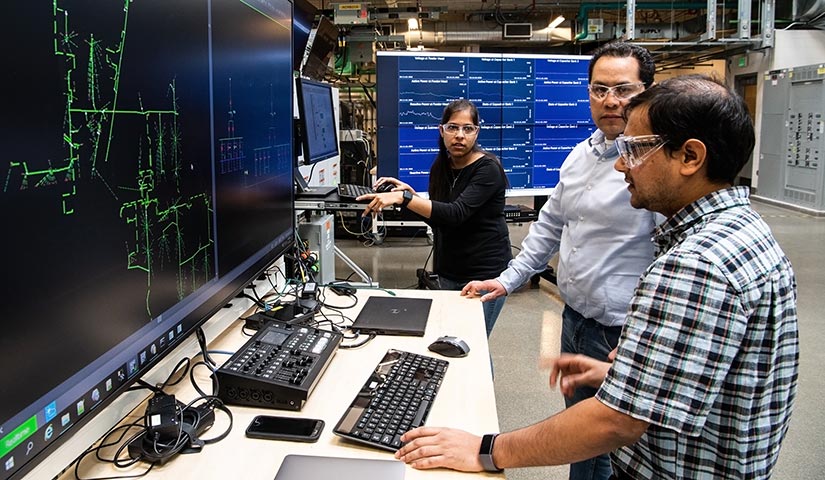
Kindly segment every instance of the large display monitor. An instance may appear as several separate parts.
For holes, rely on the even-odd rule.
[[[438,127],[444,107],[455,99],[469,99],[478,107],[481,120],[478,141],[482,147],[500,157],[511,185],[507,195],[548,195],[557,182],[560,166],[572,148],[595,130],[590,113],[587,87],[589,56],[413,52],[377,52],[377,127],[378,175],[395,177],[426,193],[430,167],[438,151]]]
[[[291,4],[286,0],[171,2],[163,0],[104,2],[58,0],[6,4],[3,14],[12,19],[0,32],[5,48],[0,87],[6,93],[2,122],[3,151],[0,156],[0,213],[4,232],[0,241],[3,287],[0,380],[0,479],[18,478],[30,471],[228,301],[294,243],[291,136],[292,92]]]
[[[303,158],[304,164],[312,164],[339,155],[338,136],[338,130],[335,118],[334,98],[331,84],[302,78],[296,79],[299,124],[301,132],[300,136],[303,149]]]

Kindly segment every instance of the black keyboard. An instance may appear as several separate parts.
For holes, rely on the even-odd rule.
[[[339,436],[385,450],[394,451],[402,446],[401,435],[414,428],[424,425],[449,363],[447,361],[413,353],[390,349],[376,367],[332,432]]]
[[[345,199],[354,199],[359,196],[367,194],[376,193],[371,187],[363,185],[357,184],[338,184],[338,194],[340,198]]]

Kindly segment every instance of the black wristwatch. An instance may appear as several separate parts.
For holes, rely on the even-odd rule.
[[[413,198],[413,194],[408,190],[404,190],[402,196],[403,196],[403,200],[401,206],[403,208],[407,207],[407,206]]]
[[[497,467],[494,462],[492,453],[495,440],[498,435],[497,433],[495,434],[486,434],[483,436],[479,452],[479,459],[485,471],[492,472],[502,472],[503,470]]]

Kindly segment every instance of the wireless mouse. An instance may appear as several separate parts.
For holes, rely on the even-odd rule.
[[[428,346],[429,350],[444,356],[453,358],[460,357],[464,357],[469,353],[470,348],[465,341],[453,336],[441,336]]]

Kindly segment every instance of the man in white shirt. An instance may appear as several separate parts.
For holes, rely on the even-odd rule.
[[[557,282],[565,307],[563,313],[562,352],[583,354],[604,361],[617,344],[637,280],[654,258],[654,247],[650,240],[653,229],[664,218],[651,212],[632,208],[623,175],[612,168],[619,155],[613,142],[625,129],[624,108],[631,98],[652,85],[655,67],[649,52],[641,47],[622,42],[614,42],[604,45],[595,51],[589,65],[589,85],[591,114],[598,130],[574,148],[561,167],[560,180],[522,243],[522,250],[497,279],[469,282],[462,291],[462,295],[477,295],[487,291],[480,299],[485,302],[507,294],[522,285],[532,276],[544,270],[552,255],[559,254]],[[571,464],[570,480],[606,480],[611,472],[608,455]],[[596,388],[578,388],[573,396],[564,398],[568,407],[595,394]]]

